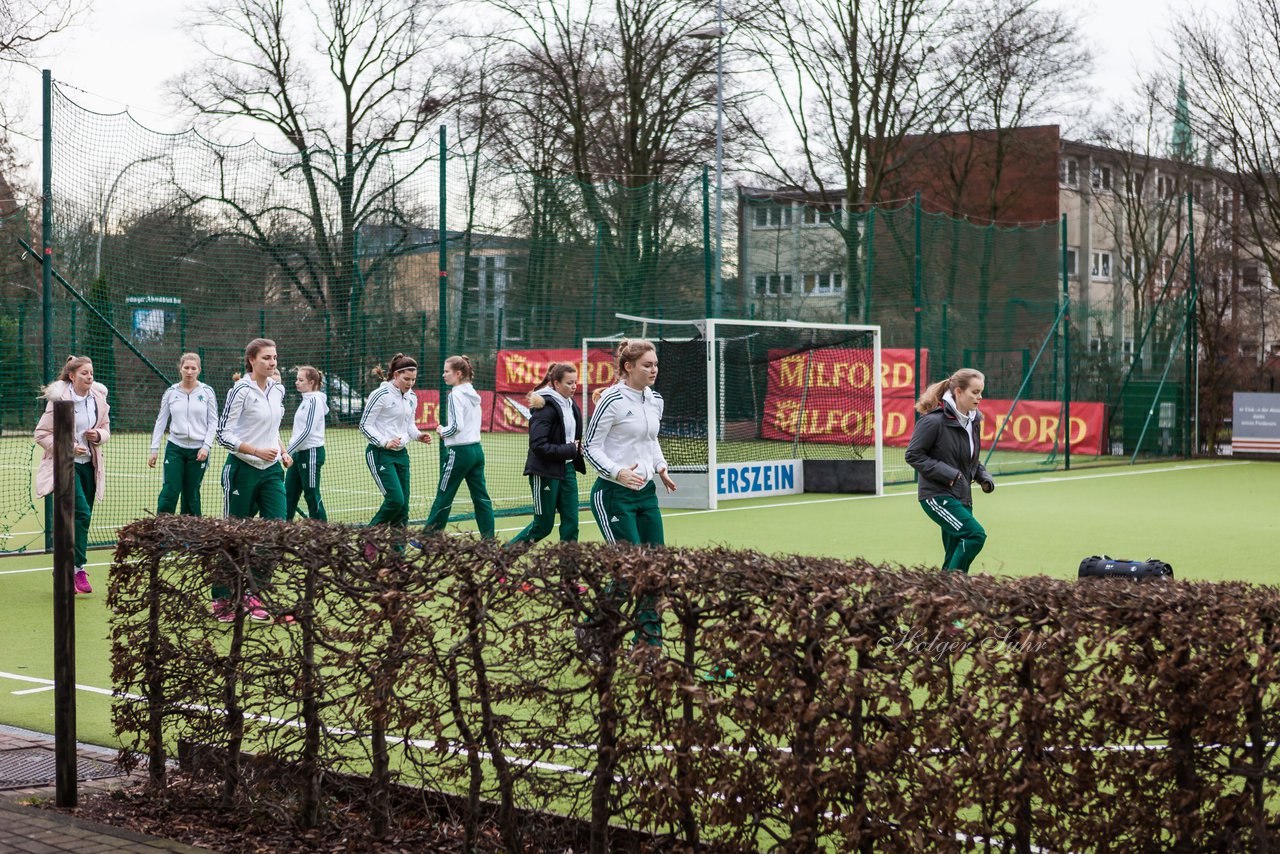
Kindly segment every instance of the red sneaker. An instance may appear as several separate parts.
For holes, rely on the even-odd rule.
[[[257,597],[246,594],[242,599],[242,605],[250,619],[257,621],[267,621],[271,619],[271,616]]]
[[[214,618],[221,622],[233,622],[235,618],[235,610],[229,599],[222,598],[212,600],[208,606]]]

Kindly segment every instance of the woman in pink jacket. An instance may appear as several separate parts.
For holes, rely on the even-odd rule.
[[[44,451],[36,475],[37,498],[53,492],[54,469],[53,402],[68,399],[74,404],[75,418],[74,439],[75,537],[75,573],[74,584],[76,592],[86,594],[93,592],[85,568],[89,527],[94,502],[104,496],[104,461],[101,445],[109,439],[109,409],[106,386],[94,381],[92,361],[86,356],[73,356],[68,358],[58,378],[43,389],[43,396],[48,402],[34,433],[34,438]]]

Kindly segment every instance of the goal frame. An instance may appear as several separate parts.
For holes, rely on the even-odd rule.
[[[678,484],[682,481],[696,488],[699,495],[705,490],[705,500],[692,503],[683,497],[673,501],[662,501],[664,506],[716,510],[720,501],[717,490],[718,444],[723,439],[724,405],[719,393],[723,383],[723,360],[717,352],[723,340],[738,336],[727,334],[730,330],[775,329],[817,329],[871,334],[874,413],[874,436],[873,451],[875,495],[884,495],[883,413],[881,372],[882,366],[882,341],[880,325],[823,323],[795,321],[766,321],[713,318],[690,320],[671,320],[636,317],[619,314],[618,318],[640,325],[642,337],[646,335],[652,325],[691,327],[702,334],[705,348],[707,409],[705,415],[707,434],[707,462],[705,470],[671,472]],[[589,363],[589,350],[615,343],[624,336],[620,334],[582,338],[582,363],[585,368]],[[584,417],[588,411],[589,390],[586,372],[581,388]],[[669,341],[691,341],[693,337],[665,338]]]

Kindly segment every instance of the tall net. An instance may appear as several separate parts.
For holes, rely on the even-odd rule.
[[[401,351],[420,360],[419,426],[433,429],[441,412],[441,357],[465,352],[476,365],[489,490],[501,515],[529,512],[525,395],[553,361],[582,362],[581,340],[636,331],[616,313],[672,320],[715,319],[876,325],[882,328],[883,475],[889,484],[913,479],[903,459],[917,390],[965,365],[987,373],[987,444],[995,471],[1040,471],[1063,466],[1068,434],[1074,461],[1102,461],[1110,455],[1186,453],[1188,437],[1164,426],[1172,403],[1176,424],[1192,402],[1180,361],[1192,336],[1178,331],[1180,293],[1132,318],[1116,305],[1110,323],[1138,330],[1155,315],[1150,337],[1124,352],[1092,348],[1095,307],[1064,310],[1058,223],[1028,228],[983,227],[902,203],[857,212],[795,192],[742,190],[723,200],[723,258],[715,256],[717,203],[702,169],[662,182],[632,177],[592,182],[514,174],[473,151],[431,145],[408,151],[282,152],[257,144],[221,146],[194,132],[161,135],[122,115],[93,114],[55,87],[53,111],[53,364],[42,364],[39,268],[11,252],[3,270],[0,333],[0,467],[17,474],[0,491],[0,521],[10,550],[43,546],[45,524],[31,485],[38,389],[72,353],[90,355],[113,407],[106,496],[93,515],[92,541],[110,544],[117,526],[155,509],[161,474],[145,464],[161,394],[176,379],[179,354],[195,351],[203,360],[203,378],[223,401],[250,338],[275,339],[289,392],[283,426],[286,441],[298,401],[289,368],[310,364],[324,372],[331,414],[322,489],[331,520],[366,523],[380,503],[355,422],[376,381],[370,370]],[[705,344],[698,333],[660,332],[660,388],[672,383],[663,440],[674,466],[706,467],[713,439],[731,459],[758,459],[784,449],[803,459],[866,457],[864,389],[823,389],[826,354],[866,350],[860,340],[788,340],[786,333],[725,332],[715,350],[722,393],[707,418]],[[422,520],[434,495],[440,448],[414,446],[411,518]],[[40,232],[29,212],[0,222],[9,246]],[[809,352],[798,399],[779,391],[801,354]],[[607,353],[578,366],[592,386],[609,379]],[[205,512],[222,507],[217,476],[204,479]],[[813,418],[835,431],[838,442],[809,435]],[[457,521],[472,515],[464,495],[453,507]],[[225,459],[215,448],[212,471]]]
[[[718,440],[717,460],[726,463],[773,459],[866,459],[875,452],[875,387],[880,372],[874,356],[874,330],[865,328],[831,329],[798,324],[791,326],[742,325],[717,321],[715,368],[718,374],[715,429]]]

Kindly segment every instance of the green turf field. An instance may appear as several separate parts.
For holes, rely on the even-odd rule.
[[[92,542],[105,545],[114,541],[116,528],[155,510],[162,481],[161,466],[147,468],[150,433],[115,432],[105,447],[107,471],[106,496],[95,506],[91,531]],[[34,498],[32,472],[41,455],[28,435],[0,438],[0,551],[42,550],[44,541],[43,501]],[[330,521],[363,524],[373,516],[382,501],[365,463],[366,438],[352,427],[332,427],[326,431],[326,463],[322,470],[321,490]],[[482,439],[486,456],[486,481],[497,513],[529,512],[530,498],[523,471],[528,445],[526,433],[485,433]],[[434,498],[440,463],[439,439],[428,446],[414,444],[409,450],[412,462],[411,518],[424,521]],[[720,445],[721,462],[792,458],[791,443],[761,440],[726,442]],[[993,472],[1053,471],[1063,460],[1039,454],[1000,452],[988,464]],[[223,499],[219,476],[226,452],[215,446],[201,489],[203,515],[222,516]],[[911,479],[912,473],[903,458],[904,448],[884,448],[885,481],[891,484]],[[684,450],[706,462],[705,441],[692,449],[680,447],[684,439],[663,439],[665,450],[675,466]],[[803,451],[812,457],[847,456],[850,449],[833,445],[810,445]],[[469,515],[472,508],[464,488],[452,508],[456,519]],[[1076,458],[1072,464],[1080,466],[1119,462],[1114,458]],[[579,478],[582,501],[586,501],[595,475]]]
[[[1176,577],[1194,580],[1245,580],[1262,584],[1280,584],[1280,567],[1273,559],[1274,514],[1267,496],[1280,492],[1280,465],[1222,460],[1133,467],[1115,467],[1002,478],[994,494],[976,496],[975,513],[990,535],[973,571],[1011,575],[1042,574],[1072,579],[1082,557],[1104,552],[1116,557],[1157,557],[1173,564]],[[863,557],[874,562],[935,566],[941,554],[940,534],[915,503],[913,487],[893,487],[882,497],[804,495],[726,503],[719,511],[669,511],[664,514],[667,543],[680,546],[724,545],[774,552]],[[8,610],[0,636],[0,723],[52,732],[52,666],[50,557],[28,555],[0,560],[0,584]],[[84,740],[111,745],[107,618],[101,590],[77,600],[77,630],[80,734]],[[91,553],[90,575],[99,586],[105,581],[109,550]],[[512,537],[528,520],[521,516],[500,521],[501,536]],[[583,513],[584,540],[600,539],[588,513]],[[474,529],[470,522],[461,522],[458,530]]]

